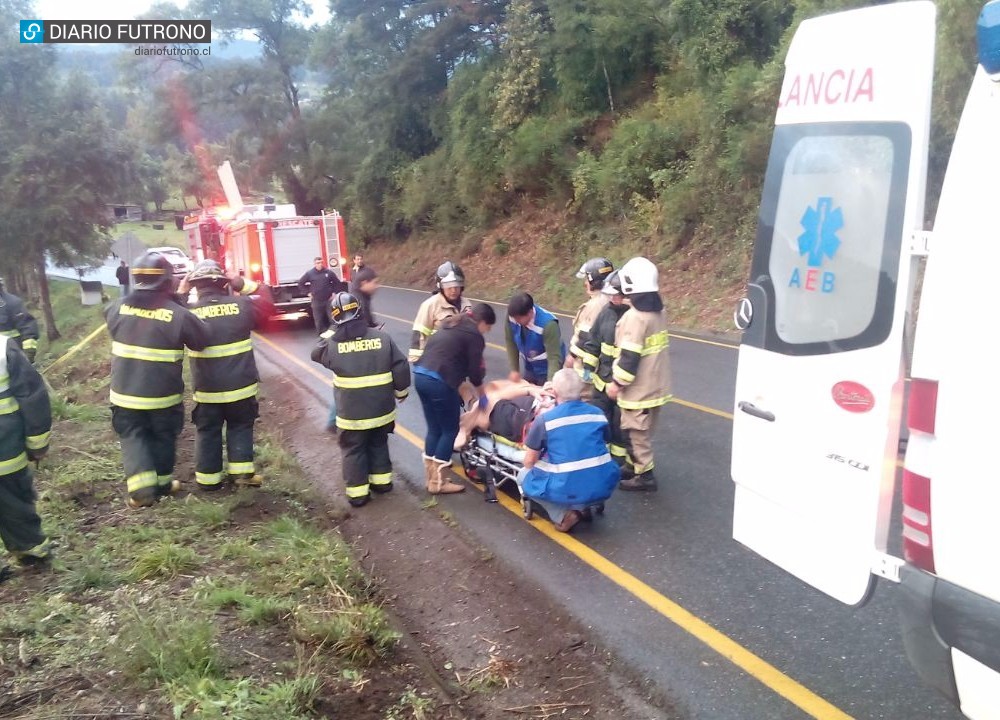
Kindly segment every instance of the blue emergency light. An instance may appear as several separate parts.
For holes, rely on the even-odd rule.
[[[984,6],[979,18],[977,28],[977,35],[979,50],[979,62],[987,73],[991,75],[1000,73],[1000,0],[992,0]]]

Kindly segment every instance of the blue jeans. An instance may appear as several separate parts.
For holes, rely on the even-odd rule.
[[[452,388],[440,379],[415,372],[413,376],[416,389],[421,402],[427,427],[425,439],[424,454],[433,457],[441,462],[450,463],[452,458],[454,442],[458,433],[461,401],[456,389]]]

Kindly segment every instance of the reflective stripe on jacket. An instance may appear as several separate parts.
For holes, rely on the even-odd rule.
[[[194,400],[200,403],[223,403],[234,402],[256,396],[258,388],[259,376],[254,357],[251,333],[255,329],[263,326],[269,316],[268,301],[261,295],[255,300],[241,295],[235,296],[211,289],[199,290],[199,299],[191,306],[192,312],[206,323],[210,330],[210,344],[202,350],[188,350],[194,385]]]
[[[37,349],[38,340],[40,336],[38,322],[26,309],[23,301],[20,297],[0,290],[0,335],[16,340],[21,347],[26,350]]]
[[[593,331],[593,327],[599,315],[609,303],[610,297],[600,292],[595,292],[587,301],[579,307],[573,322],[574,333],[570,345],[570,352],[575,358],[574,367],[582,377],[588,369],[592,374],[597,368],[599,356],[588,349],[588,341]]]
[[[543,337],[544,329],[551,322],[558,322],[554,315],[540,306],[535,304],[534,308],[535,314],[533,321],[527,326],[522,326],[508,316],[511,334],[527,373],[536,378],[544,379],[548,377],[549,372],[549,361]],[[561,366],[566,353],[565,344],[561,342],[559,366]]]
[[[410,383],[410,369],[407,360],[388,333],[362,325],[363,333],[355,338],[338,340],[336,332],[326,331],[311,354],[312,359],[334,372],[333,384],[336,402],[336,425],[343,430],[370,430],[394,422],[396,415],[396,401],[407,396]]]
[[[110,304],[104,312],[112,340],[111,403],[119,407],[138,410],[164,409],[183,402],[182,364],[184,346],[198,351],[205,349],[210,341],[210,331],[207,324],[167,295],[156,291],[137,291]]]
[[[605,415],[595,406],[579,401],[569,401],[558,405],[542,414],[534,422],[543,422],[546,433],[546,447],[541,459],[526,474],[522,488],[524,495],[562,505],[583,505],[605,501],[611,495],[620,478],[620,470],[608,450],[609,427]]]
[[[41,376],[14,342],[5,336],[0,336],[0,476],[12,474],[26,467],[28,462],[26,450],[42,450],[48,446],[51,428],[51,410],[49,398],[44,381]]]
[[[462,296],[459,308],[448,301],[441,292],[437,292],[423,301],[419,307],[412,329],[412,334],[408,357],[410,362],[416,362],[422,355],[428,338],[440,328],[441,324],[445,319],[457,316],[471,309],[471,303]]]
[[[601,311],[592,326],[584,347],[586,354],[598,357],[596,371],[591,377],[594,387],[603,392],[612,378],[612,364],[620,352],[615,344],[616,326],[618,321],[629,308],[627,304],[616,304],[608,302]]]
[[[618,406],[625,410],[639,410],[663,405],[670,401],[669,339],[665,311],[647,312],[637,310],[633,307],[623,314],[617,324],[615,344],[620,354],[612,364],[612,378],[621,388],[618,397]]]

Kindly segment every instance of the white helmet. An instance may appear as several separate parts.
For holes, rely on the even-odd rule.
[[[642,257],[637,257],[630,260],[620,268],[618,275],[623,293],[627,296],[634,294],[659,291],[658,272],[656,266],[649,259]]]

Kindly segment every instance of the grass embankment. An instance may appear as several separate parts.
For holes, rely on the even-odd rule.
[[[105,340],[100,338],[49,373],[55,419],[50,453],[36,474],[40,515],[57,548],[51,570],[22,570],[0,588],[0,717],[177,717],[267,719],[313,717],[349,702],[360,710],[344,717],[420,717],[435,704],[397,673],[393,682],[385,679],[398,636],[376,600],[372,584],[358,569],[347,547],[311,496],[300,470],[278,438],[261,435],[256,459],[267,479],[264,489],[164,499],[154,510],[126,510],[120,457],[107,403],[109,364]],[[53,284],[64,322],[79,338],[98,325],[92,308],[73,307],[74,282]],[[178,471],[183,480],[190,471],[190,427],[182,438]],[[360,711],[377,706],[378,715]]]
[[[445,258],[457,261],[466,273],[466,295],[504,302],[516,291],[528,291],[544,308],[572,313],[586,298],[581,282],[574,274],[588,257],[606,256],[619,266],[633,256],[647,256],[658,265],[661,289],[671,325],[698,332],[733,333],[732,314],[738,300],[743,295],[749,259],[740,248],[727,253],[710,246],[696,251],[693,247],[655,250],[642,241],[624,241],[624,234],[615,226],[580,228],[567,213],[528,207],[487,231],[471,231],[458,238],[431,233],[413,237],[403,243],[386,240],[361,249],[386,284],[432,289],[435,269]]]

